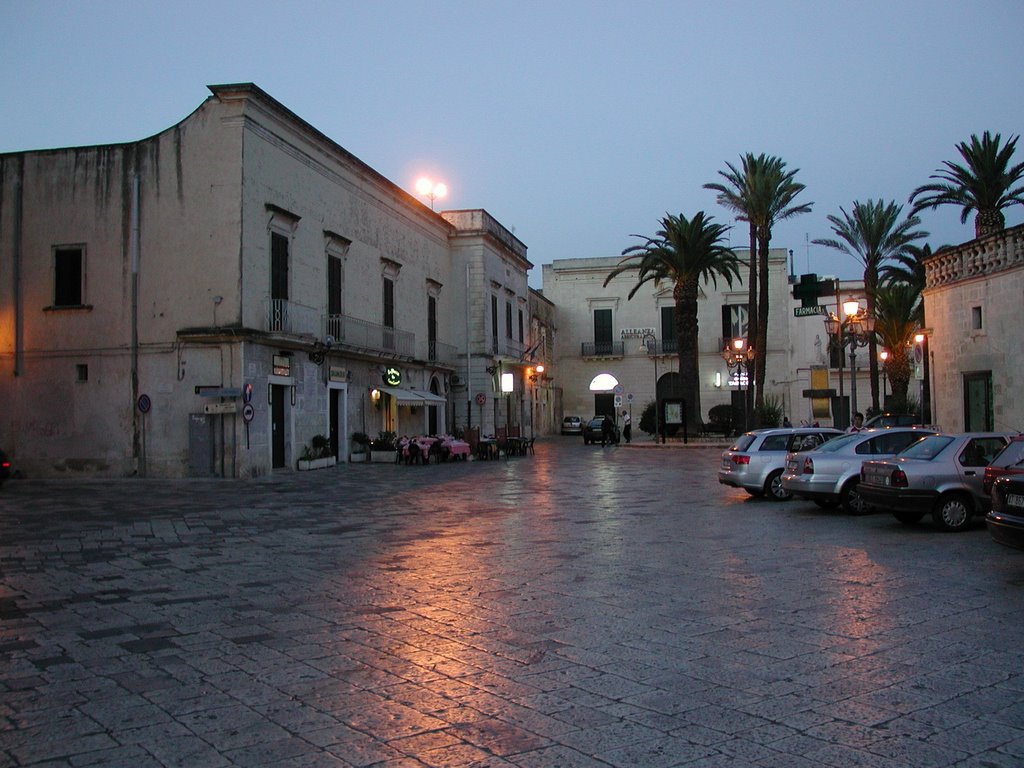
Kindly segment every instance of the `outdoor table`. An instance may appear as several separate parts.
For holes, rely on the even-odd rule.
[[[448,448],[450,456],[454,458],[461,457],[466,460],[470,453],[470,446],[468,442],[453,439],[442,442],[442,444]]]

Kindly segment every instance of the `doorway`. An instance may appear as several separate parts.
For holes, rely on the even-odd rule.
[[[286,467],[285,444],[285,403],[286,387],[282,385],[271,384],[270,394],[271,400],[271,416],[272,470]]]
[[[615,397],[614,393],[594,393],[594,415],[599,416],[609,416],[614,422],[616,419],[615,407],[614,402]]]
[[[965,431],[992,431],[994,427],[992,396],[992,379],[990,371],[964,374],[964,417]]]

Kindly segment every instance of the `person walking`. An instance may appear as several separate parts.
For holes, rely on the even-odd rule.
[[[603,448],[608,443],[613,443],[614,424],[608,415],[605,415],[602,422],[602,439],[601,443]]]
[[[623,424],[622,434],[626,443],[629,444],[631,440],[631,417],[627,410],[622,412]]]

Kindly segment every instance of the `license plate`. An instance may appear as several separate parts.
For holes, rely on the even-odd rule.
[[[1024,495],[1018,494],[1007,494],[1006,499],[1007,505],[1013,507],[1024,508]]]

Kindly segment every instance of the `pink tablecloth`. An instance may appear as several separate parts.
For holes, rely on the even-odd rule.
[[[470,447],[468,442],[457,440],[450,441],[446,441],[444,444],[449,450],[451,456],[468,456],[470,452]]]

